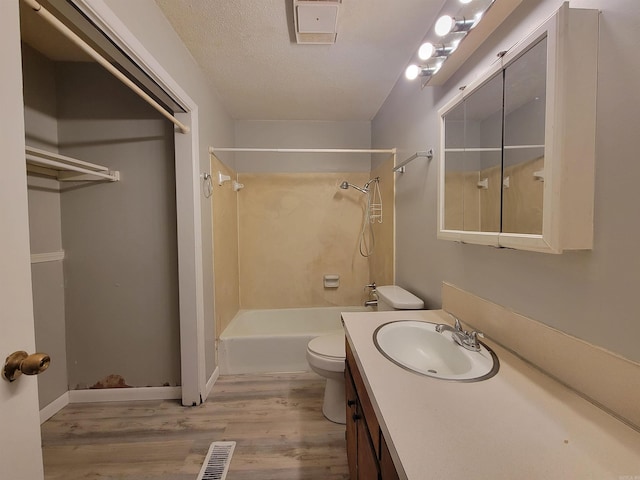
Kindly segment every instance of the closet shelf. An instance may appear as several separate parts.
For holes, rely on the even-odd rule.
[[[83,161],[73,158],[49,152],[34,147],[26,146],[25,151],[25,155],[27,166],[27,170],[33,173],[55,177],[60,181],[103,181],[107,180],[113,182],[121,180],[119,171],[111,171],[107,167]]]

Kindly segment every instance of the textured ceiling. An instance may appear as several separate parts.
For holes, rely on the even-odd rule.
[[[295,43],[292,0],[155,0],[218,92],[233,119],[258,120],[368,120],[373,118],[416,51],[421,41],[445,0],[343,0],[339,10],[337,42],[333,45],[299,45]]]

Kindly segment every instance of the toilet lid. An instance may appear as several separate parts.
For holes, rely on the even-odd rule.
[[[309,342],[308,349],[315,354],[333,358],[344,359],[346,355],[345,348],[345,336],[343,332],[338,333],[323,335],[315,338]]]

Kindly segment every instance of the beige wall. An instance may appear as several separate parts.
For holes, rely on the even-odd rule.
[[[211,170],[213,177],[212,209],[213,217],[213,246],[214,292],[216,332],[222,333],[239,309],[239,281],[238,258],[238,195],[243,193],[238,193],[233,190],[231,182],[227,182],[222,185],[218,185],[217,176],[218,172],[229,175],[232,179],[236,179],[236,172],[224,164],[212,154],[211,159]]]
[[[360,304],[364,298],[364,285],[369,282],[368,261],[359,254],[358,247],[366,196],[354,189],[342,190],[338,185],[344,180],[362,186],[369,178],[369,173],[345,173],[239,174],[239,181],[246,186],[238,195],[239,209],[240,303],[242,308],[277,308]],[[336,289],[324,289],[323,274],[340,274],[340,286]]]
[[[510,178],[510,187],[504,189],[503,198],[502,221],[502,232],[542,234],[543,195],[544,183],[535,177],[533,173],[544,169],[544,156],[539,158],[520,163],[512,166],[505,167],[504,176]]]
[[[395,222],[395,187],[394,158],[391,156],[371,172],[370,178],[380,177],[379,187],[382,199],[382,223],[376,222],[372,223],[376,244],[374,254],[369,257],[370,280],[375,281],[377,285],[386,285],[393,284],[395,279],[394,262]]]
[[[445,222],[444,227],[448,230],[455,230],[478,231],[480,228],[481,206],[480,201],[480,191],[477,185],[480,179],[479,171],[454,171],[452,172],[447,172],[445,176],[445,196],[444,200],[445,216]]]
[[[502,189],[501,166],[488,168],[479,172],[469,171],[459,171],[447,172],[445,176],[445,229],[456,230],[495,232],[501,231],[501,217],[503,222],[502,231],[513,233],[541,234],[542,222],[543,183],[534,177],[534,173],[544,168],[544,157],[539,158],[504,168],[504,177],[509,179],[509,187]],[[488,188],[478,188],[478,182],[487,179]],[[503,189],[503,198],[499,195]]]

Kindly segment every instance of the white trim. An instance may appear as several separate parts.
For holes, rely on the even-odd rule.
[[[98,29],[102,31],[136,64],[159,86],[172,96],[177,103],[188,112],[197,106],[189,96],[148,51],[144,46],[130,31],[122,21],[103,0],[71,0],[89,20],[95,24]]]
[[[216,368],[207,382],[205,392],[205,396],[203,399],[203,403],[208,398],[218,378],[219,378],[220,372],[219,366],[216,366]]]
[[[178,163],[176,163],[176,190],[181,193],[176,198],[178,212],[187,212],[193,207],[193,215],[178,215],[177,222],[179,252],[181,256],[179,264],[181,365],[181,379],[183,387],[182,403],[186,406],[195,406],[201,404],[206,386],[206,369],[204,331],[204,284],[203,277],[199,162],[192,162],[189,168],[178,169]],[[196,107],[192,113],[192,135],[176,135],[175,140],[176,157],[198,156],[198,119]],[[187,114],[177,114],[179,118]]]
[[[44,407],[40,411],[40,423],[42,424],[52,417],[70,403],[70,399],[69,392],[65,392],[65,393]]]
[[[187,113],[176,113],[176,118],[191,126],[189,134],[175,134],[176,152],[176,166],[181,165],[182,169],[176,168],[176,190],[178,233],[178,257],[179,279],[182,401],[183,405],[197,405],[201,403],[206,383],[204,328],[204,289],[202,269],[202,242],[199,168],[198,106],[103,0],[71,0],[79,9],[161,87],[175,99]]]
[[[68,392],[69,400],[69,404],[125,401],[158,400],[180,399],[182,395],[181,391],[181,387],[134,387],[132,388],[112,388],[96,389],[72,390]]]
[[[23,0],[29,7],[54,28],[98,63],[122,83],[134,92],[159,113],[174,124],[184,133],[188,133],[189,127],[183,124],[167,111],[148,94],[113,65],[110,61],[106,59],[92,47],[83,40],[55,16],[35,0]]]
[[[65,253],[62,249],[61,251],[40,253],[31,254],[31,264],[35,264],[49,262],[60,261],[65,259]]]

